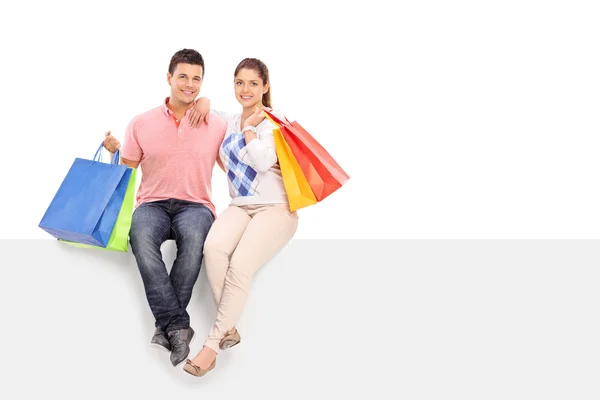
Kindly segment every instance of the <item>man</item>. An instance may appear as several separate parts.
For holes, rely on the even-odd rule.
[[[169,65],[167,80],[171,88],[171,93],[160,106],[134,117],[127,128],[121,154],[121,162],[133,168],[141,167],[142,179],[136,197],[136,208],[133,214],[130,235],[130,242],[143,282],[148,303],[155,318],[155,333],[150,342],[171,351],[170,360],[175,367],[185,360],[190,351],[189,344],[194,334],[186,308],[190,300],[193,288],[201,268],[204,241],[215,218],[215,208],[211,201],[211,183],[212,173],[226,129],[226,122],[214,114],[206,123],[194,128],[189,126],[189,111],[199,93],[204,74],[204,60],[196,50],[184,49],[174,53]],[[175,239],[177,255],[169,274],[162,258],[160,247],[167,239]],[[103,145],[112,154],[122,146],[108,131]]]

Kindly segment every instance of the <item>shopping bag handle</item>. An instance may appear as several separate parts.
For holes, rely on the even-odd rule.
[[[271,120],[274,124],[281,126],[284,125],[289,124],[289,122],[285,122],[281,120],[273,114],[267,110],[263,110],[263,111],[267,116],[267,118]]]
[[[92,161],[94,162],[96,161],[101,162],[101,151],[103,147],[104,143],[105,142],[102,142],[99,147]],[[120,160],[120,150],[117,150],[114,155],[110,164],[118,164]],[[95,159],[98,158],[98,160]]]

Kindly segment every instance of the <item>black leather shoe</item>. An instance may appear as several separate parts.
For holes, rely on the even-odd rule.
[[[171,354],[170,359],[173,365],[173,366],[177,366],[186,359],[189,354],[190,350],[189,346],[194,335],[194,331],[190,326],[190,328],[171,331],[167,333],[168,338],[171,345]]]
[[[165,331],[158,327],[155,330],[154,335],[151,340],[151,344],[159,348],[164,349],[170,352],[172,348],[171,344]]]

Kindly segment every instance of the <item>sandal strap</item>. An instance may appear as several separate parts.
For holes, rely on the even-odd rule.
[[[201,373],[203,370],[188,359],[187,358],[186,363],[195,369],[197,373]]]

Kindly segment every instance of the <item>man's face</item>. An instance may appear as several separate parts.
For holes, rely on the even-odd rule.
[[[171,97],[184,104],[188,105],[193,102],[199,93],[202,82],[202,67],[199,65],[195,65],[184,63],[179,63],[176,67],[173,75],[169,74],[167,76],[169,85],[171,86]]]

